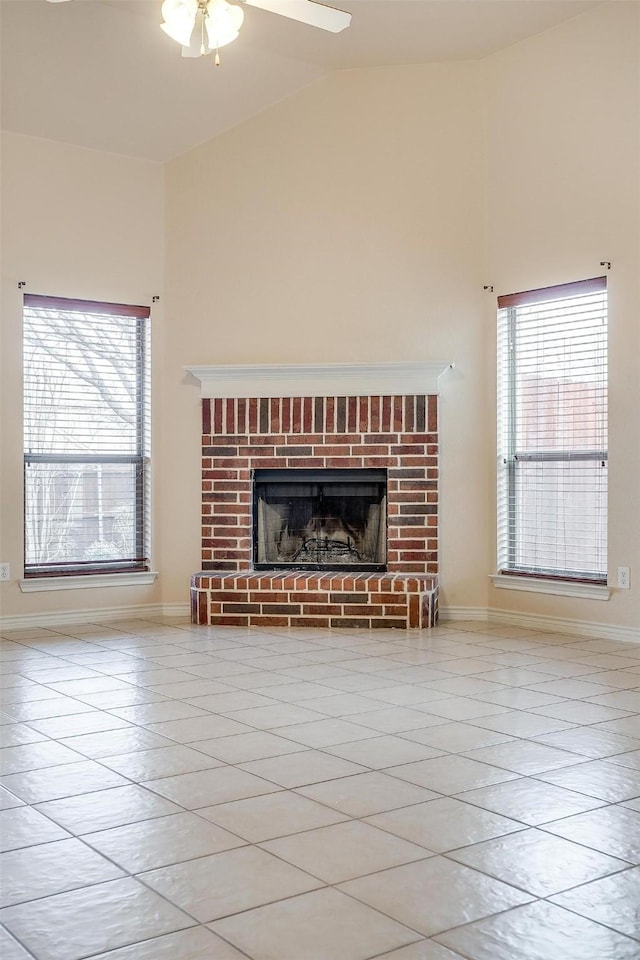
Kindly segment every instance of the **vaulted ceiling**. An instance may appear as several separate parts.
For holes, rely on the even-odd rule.
[[[238,40],[221,50],[222,64],[216,69],[211,56],[195,60],[181,59],[179,46],[159,29],[161,0],[73,0],[67,3],[49,3],[44,0],[1,0],[2,82],[2,124],[4,129],[161,162],[176,156],[230,128],[333,70],[478,59],[599,5],[597,0],[327,0],[353,15],[351,27],[337,35],[252,7],[245,7],[245,20]]]

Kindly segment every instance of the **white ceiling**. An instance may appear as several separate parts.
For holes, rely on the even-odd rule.
[[[179,46],[159,29],[161,0],[77,0],[59,4],[36,0],[0,0],[2,55],[2,126],[8,130],[156,161],[168,160],[259,112],[330,71],[350,68],[477,59],[595,7],[602,0],[327,0],[354,15],[350,28],[337,35],[248,6],[239,40],[221,50],[222,66],[215,69],[212,56],[190,61],[181,58]]]

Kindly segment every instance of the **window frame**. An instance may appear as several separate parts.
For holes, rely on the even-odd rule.
[[[24,580],[64,578],[72,579],[146,573],[150,571],[149,527],[150,507],[150,403],[149,384],[150,362],[150,307],[25,293],[23,301],[23,314],[28,307],[79,313],[116,316],[135,321],[135,388],[135,453],[129,454],[31,453],[26,451],[26,430],[23,436],[24,504],[23,516]],[[134,485],[135,495],[131,501],[134,509],[135,557],[114,560],[62,561],[43,563],[32,563],[27,560],[28,540],[27,535],[28,495],[27,472],[29,466],[37,463],[80,465],[84,463],[98,465],[131,464],[134,470]],[[27,404],[27,387],[23,391],[23,410]]]
[[[599,462],[604,469],[608,462],[608,446],[599,448],[570,449],[566,446],[553,449],[518,449],[518,373],[517,328],[519,307],[572,298],[603,291],[606,317],[607,305],[607,276],[602,276],[498,297],[498,394],[499,444],[501,431],[500,422],[504,422],[502,449],[498,461],[498,553],[497,576],[492,578],[495,585],[500,586],[500,577],[510,581],[509,588],[518,589],[517,582],[521,577],[522,589],[540,592],[534,583],[546,581],[557,584],[560,588],[573,586],[577,592],[593,588],[596,592],[607,585],[606,546],[605,542],[605,568],[601,574],[596,572],[581,574],[567,570],[517,563],[517,553],[522,544],[529,542],[522,535],[517,509],[518,493],[519,464],[540,463]],[[603,395],[606,405],[608,397],[607,375],[605,370]],[[503,365],[500,361],[501,350],[507,350],[507,359]],[[500,517],[506,513],[506,520],[502,524]],[[501,333],[500,324],[504,324],[505,334]],[[507,310],[505,319],[500,313]]]

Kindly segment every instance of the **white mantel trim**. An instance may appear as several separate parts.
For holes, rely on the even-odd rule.
[[[340,363],[281,365],[223,365],[185,366],[184,370],[201,382],[201,398],[298,397],[409,395],[418,394],[435,395],[440,393],[439,380],[443,373],[455,365],[451,362],[432,362],[380,363],[362,364]]]

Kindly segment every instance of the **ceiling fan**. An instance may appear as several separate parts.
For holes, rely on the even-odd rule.
[[[218,49],[236,39],[244,19],[244,10],[236,3],[230,3],[226,0],[163,0],[161,30],[181,45],[183,57],[195,58],[216,51],[215,63],[219,65]],[[316,0],[241,0],[242,4],[260,8],[335,33],[344,30],[351,23],[351,14],[326,5]],[[67,0],[48,0],[54,3],[63,2]]]

